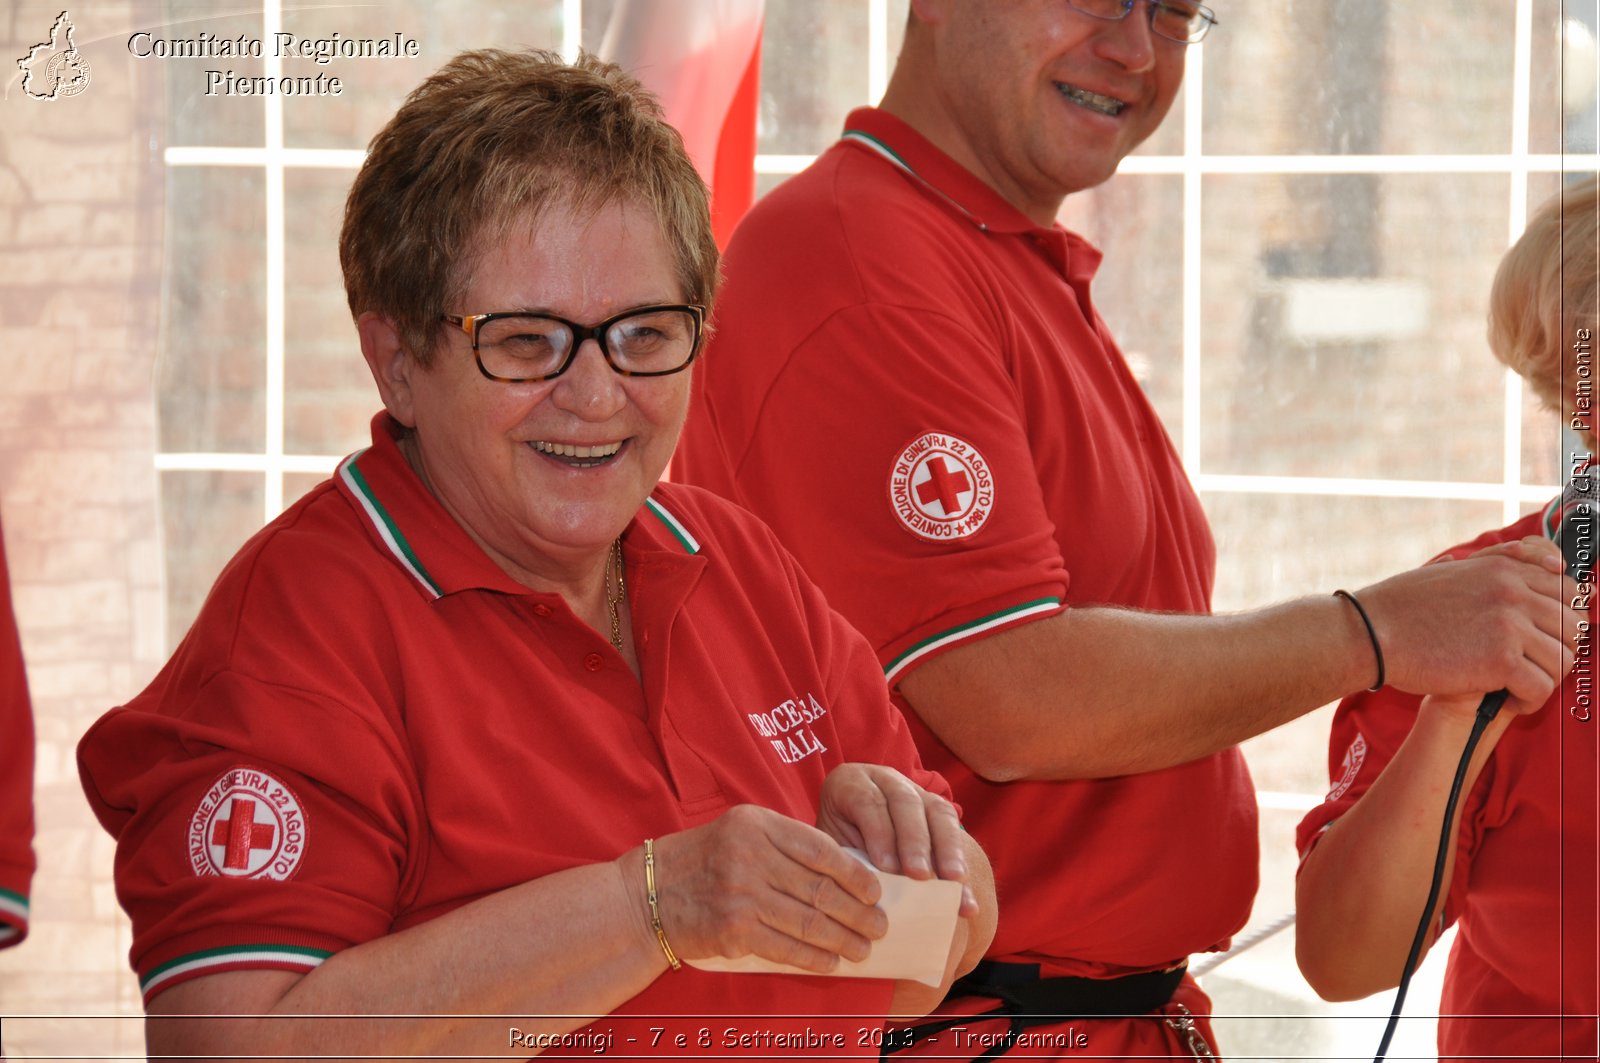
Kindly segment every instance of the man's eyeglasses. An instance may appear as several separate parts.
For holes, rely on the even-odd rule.
[[[1204,5],[1183,0],[1142,0],[1146,5],[1150,28],[1154,34],[1180,43],[1189,44],[1200,42],[1217,20],[1212,11]],[[1126,17],[1140,0],[1068,0],[1069,5],[1078,12],[1099,19],[1118,21]]]
[[[442,315],[442,320],[462,329],[471,341],[478,366],[484,377],[501,382],[530,383],[553,379],[569,369],[584,341],[595,339],[611,369],[624,376],[664,376],[682,371],[693,361],[701,344],[705,309],[699,305],[677,304],[638,307],[591,326],[556,317],[522,312],[499,312],[460,316]]]

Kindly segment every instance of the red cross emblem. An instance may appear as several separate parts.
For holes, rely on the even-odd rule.
[[[926,505],[931,505],[936,499],[946,515],[953,515],[961,510],[959,496],[971,490],[971,481],[965,472],[959,468],[953,472],[947,468],[944,457],[937,455],[928,460],[924,465],[929,477],[917,484],[916,491],[919,499]]]
[[[254,768],[240,767],[225,772],[207,789],[191,818],[186,845],[195,874],[245,878],[286,879],[293,875],[306,851],[307,827],[304,811],[296,795],[279,778]]]
[[[896,516],[906,528],[919,537],[937,542],[965,538],[977,533],[985,525],[994,504],[994,484],[986,460],[970,443],[946,433],[926,432],[907,445],[892,463],[889,484],[889,501]]]
[[[271,849],[276,831],[274,825],[254,822],[256,801],[235,796],[232,802],[232,808],[227,821],[216,821],[213,826],[211,845],[226,847],[223,866],[232,869],[245,869],[249,867],[251,849]]]

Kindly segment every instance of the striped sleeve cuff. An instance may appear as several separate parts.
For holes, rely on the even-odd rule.
[[[1005,606],[970,619],[957,621],[935,631],[915,633],[909,645],[889,647],[892,654],[884,664],[885,678],[891,686],[909,670],[929,657],[967,641],[975,640],[1016,624],[1059,612],[1063,607],[1063,601],[1057,596],[1043,596]]]
[[[313,970],[333,954],[330,950],[279,944],[239,944],[191,952],[174,958],[140,973],[141,989],[146,1006],[160,992],[194,978],[227,971],[264,969],[297,971],[303,974]]]
[[[5,948],[19,943],[27,936],[29,924],[30,904],[28,895],[11,890],[0,888],[0,948]]]

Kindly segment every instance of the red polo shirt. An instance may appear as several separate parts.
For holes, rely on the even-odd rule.
[[[734,497],[769,523],[842,612],[867,635],[891,684],[935,653],[1071,605],[1108,604],[1197,614],[1208,610],[1214,551],[1205,519],[1171,443],[1092,304],[1089,288],[1101,256],[1081,238],[1058,227],[1041,228],[897,118],[869,108],[849,115],[845,137],[808,169],[765,196],[739,226],[726,259],[727,278],[674,475]],[[1044,964],[1045,973],[1106,977],[1169,966],[1193,952],[1222,947],[1246,919],[1258,879],[1254,791],[1237,749],[1160,772],[1098,781],[987,783],[969,770],[923,727],[913,724],[924,760],[952,781],[971,830],[992,857],[1000,900],[1000,924],[990,958]],[[1163,668],[1160,645],[1150,646],[1149,667]]]
[[[645,839],[707,823],[737,803],[756,803],[812,823],[824,775],[847,759],[893,764],[930,790],[949,791],[920,765],[867,645],[826,604],[767,530],[747,513],[695,488],[662,484],[626,530],[623,547],[642,685],[607,639],[577,618],[558,595],[537,593],[511,580],[469,538],[411,471],[380,414],[372,445],[251,540],[228,565],[175,656],[146,691],[96,724],[80,744],[81,776],[98,817],[117,838],[116,886],[134,924],[132,959],[148,998],[183,979],[237,967],[309,970],[336,951],[428,920],[490,893],[567,868],[612,859]],[[711,974],[684,968],[619,1007],[617,1015],[882,1015],[891,984],[828,978]],[[848,1036],[852,1053],[860,1018],[822,1023]],[[644,1025],[602,1020],[596,1030],[642,1030]],[[771,1020],[730,1025],[772,1032]]]

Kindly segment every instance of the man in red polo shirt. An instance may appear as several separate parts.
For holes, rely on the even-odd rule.
[[[28,932],[30,887],[35,864],[32,841],[34,827],[32,797],[34,747],[31,708],[17,629],[13,614],[3,541],[0,537],[0,949],[19,943]]]
[[[1160,124],[1181,84],[1185,53],[1215,21],[1195,2],[913,0],[903,51],[881,107],[851,113],[841,141],[755,207],[731,242],[717,324],[676,466],[678,477],[723,491],[762,515],[875,648],[928,764],[951,780],[971,830],[993,858],[1002,918],[987,961],[946,1000],[946,1017],[990,1013],[991,1019],[925,1031],[917,1050],[952,1056],[990,1049],[1144,1057],[1205,1052],[1208,1001],[1183,970],[1189,953],[1222,948],[1246,920],[1257,882],[1256,813],[1251,782],[1235,744],[1347,693],[1386,680],[1413,691],[1510,689],[1517,698],[1543,700],[1571,660],[1561,644],[1560,563],[1548,545],[1509,544],[1490,556],[1408,572],[1344,597],[1318,596],[1232,617],[1208,617],[1215,554],[1206,521],[1177,455],[1089,298],[1099,252],[1054,222],[1065,196],[1100,183]],[[1030,1027],[1004,1013],[1139,1017]]]

